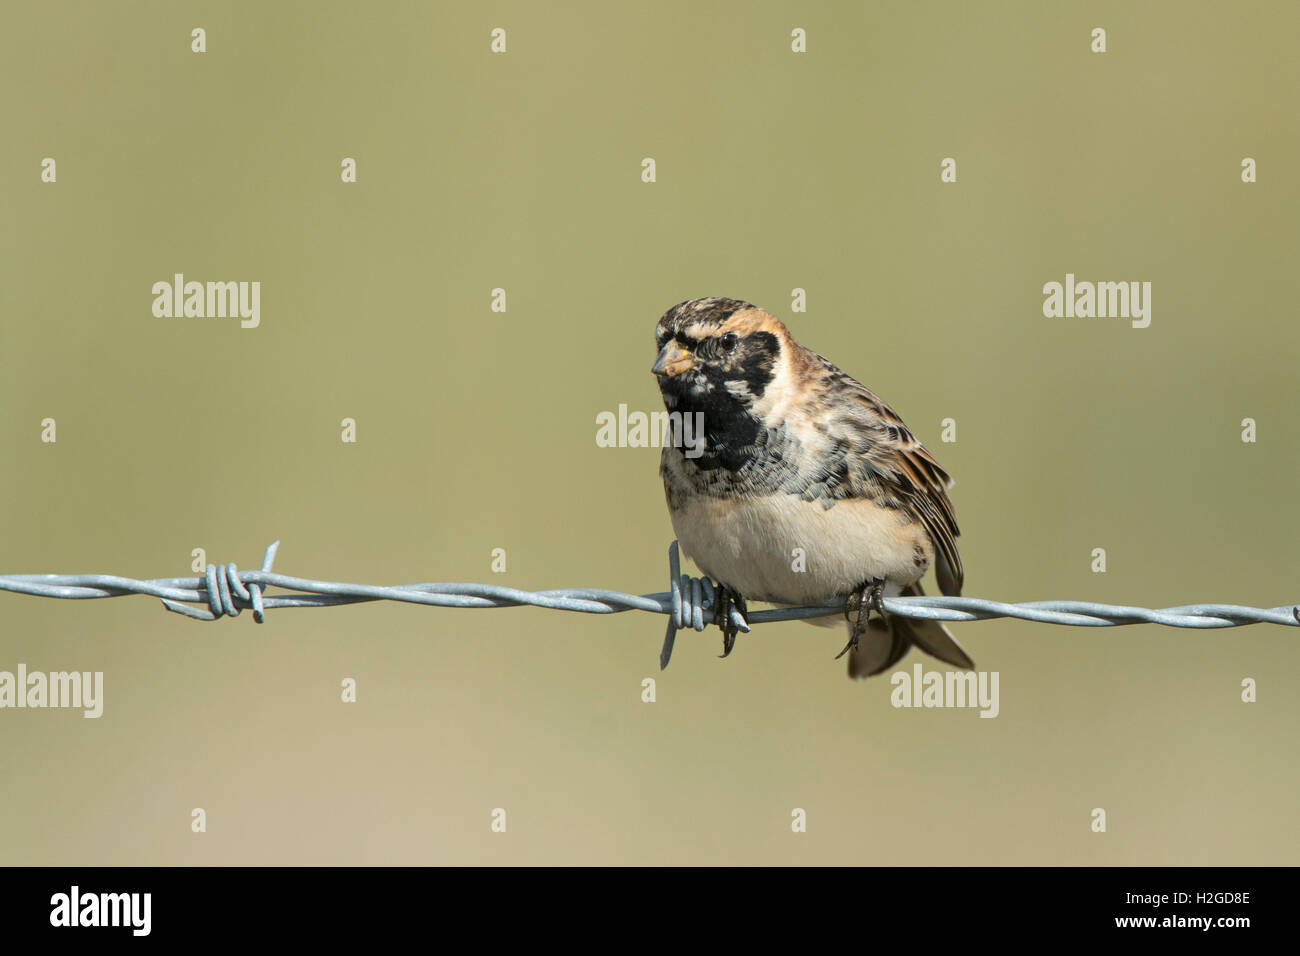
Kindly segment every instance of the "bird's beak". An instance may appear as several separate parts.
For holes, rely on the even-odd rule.
[[[651,370],[657,376],[671,378],[690,370],[694,364],[694,356],[674,339],[669,341],[663,348]]]

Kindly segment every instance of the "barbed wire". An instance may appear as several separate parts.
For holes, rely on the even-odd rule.
[[[278,540],[267,547],[261,570],[239,571],[234,563],[206,566],[205,576],[141,580],[105,574],[30,574],[0,575],[0,590],[36,596],[66,599],[92,599],[144,594],[159,597],[166,609],[204,622],[252,609],[254,620],[263,624],[268,608],[324,607],[384,600],[443,607],[474,608],[529,606],[584,613],[608,614],[636,610],[669,615],[660,664],[667,667],[677,630],[688,628],[701,631],[714,622],[717,592],[711,580],[681,573],[677,541],[669,546],[670,591],[638,595],[597,588],[568,588],[531,592],[503,586],[468,583],[428,583],[392,586],[361,585],[305,579],[271,572],[279,545]],[[1059,625],[1099,627],[1146,623],[1188,628],[1224,628],[1260,623],[1300,626],[1300,605],[1285,605],[1268,609],[1226,604],[1201,604],[1155,609],[1080,601],[1040,601],[1015,604],[968,597],[922,596],[883,598],[886,613],[917,619],[956,622],[1009,618]],[[818,605],[779,608],[743,613],[733,605],[729,610],[732,625],[749,633],[752,624],[823,617],[843,613],[842,600]],[[297,593],[283,595],[264,595],[269,586]]]

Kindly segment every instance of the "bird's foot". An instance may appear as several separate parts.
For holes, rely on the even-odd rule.
[[[837,660],[851,650],[857,650],[860,637],[868,625],[871,610],[875,610],[883,622],[887,622],[887,617],[883,605],[883,594],[884,580],[877,578],[868,581],[852,592],[846,601],[844,614],[850,625],[850,637],[844,648],[835,656]]]
[[[715,597],[716,603],[713,623],[723,631],[723,652],[719,657],[726,658],[731,652],[735,643],[736,636],[740,629],[738,625],[733,619],[732,608],[738,610],[742,618],[747,617],[747,608],[744,598],[738,593],[720,584],[715,589]]]

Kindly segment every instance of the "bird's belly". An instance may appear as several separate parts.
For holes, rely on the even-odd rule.
[[[889,583],[888,594],[923,577],[933,557],[933,547],[923,525],[892,509],[878,507],[872,500],[842,499],[830,508],[786,494],[759,498],[721,499],[697,496],[686,498],[683,507],[671,512],[673,527],[682,548],[709,577],[736,590],[746,598],[773,603],[796,604],[815,603],[846,596],[869,579],[882,578]]]

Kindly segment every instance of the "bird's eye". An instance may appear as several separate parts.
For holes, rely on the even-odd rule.
[[[729,332],[720,337],[720,342],[721,347],[724,351],[729,352],[734,351],[739,343],[739,338],[737,334],[733,332]]]

